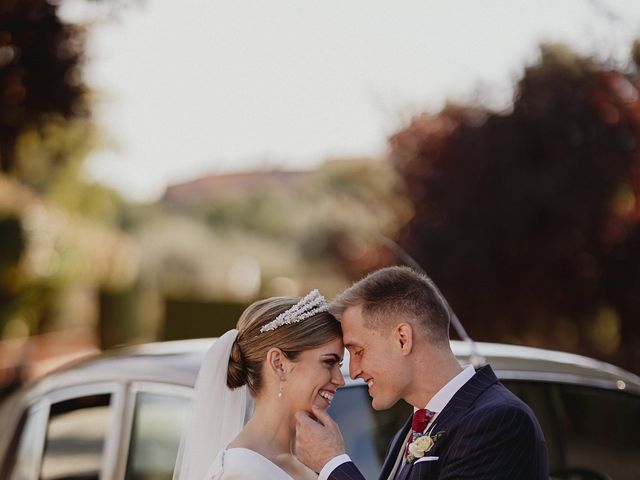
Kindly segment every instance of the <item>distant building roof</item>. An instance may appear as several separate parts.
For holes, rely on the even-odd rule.
[[[280,188],[285,192],[294,193],[301,179],[310,174],[304,171],[289,171],[273,170],[271,171],[255,171],[216,175],[209,175],[185,182],[168,186],[161,200],[174,205],[189,204],[205,200],[220,194],[229,193],[248,193],[266,185],[274,185]]]

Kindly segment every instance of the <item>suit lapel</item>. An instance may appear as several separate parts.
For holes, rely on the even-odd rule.
[[[400,472],[396,474],[395,480],[405,480],[408,476],[411,470],[412,466],[412,465],[407,463],[403,465],[401,465],[401,469],[398,471]]]
[[[410,415],[403,427],[398,431],[392,440],[391,445],[386,455],[379,479],[382,480],[387,480],[395,464],[397,458],[400,453],[400,448],[402,448],[404,441],[411,427],[412,415]]]
[[[477,370],[474,376],[458,390],[435,420],[428,430],[432,434],[447,430],[448,425],[456,421],[483,392],[492,385],[498,382],[498,380],[490,366],[487,365]],[[414,464],[408,464],[396,475],[396,480],[405,480],[411,478],[411,472],[413,468]],[[403,429],[406,433],[411,425],[406,425]],[[389,460],[389,456],[385,462],[385,467]],[[391,458],[395,459],[397,455],[397,448],[396,455]],[[385,479],[388,477],[380,477]]]
[[[449,423],[456,420],[457,417],[466,411],[469,407],[484,391],[492,385],[498,382],[497,378],[489,365],[485,365],[476,371],[475,375],[457,391],[442,411],[436,418],[432,426],[429,427],[429,432],[437,433],[442,430]]]

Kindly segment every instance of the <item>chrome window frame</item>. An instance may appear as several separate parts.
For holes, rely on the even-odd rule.
[[[124,385],[116,382],[97,382],[81,385],[68,386],[48,392],[32,405],[28,406],[26,410],[31,411],[34,405],[41,401],[46,403],[47,412],[44,431],[42,433],[42,444],[37,464],[37,473],[33,480],[38,479],[42,465],[47,428],[49,423],[51,406],[56,403],[93,395],[110,395],[110,409],[107,426],[103,455],[101,463],[100,480],[109,480],[114,478],[115,463],[118,453],[118,440],[121,434],[121,424],[120,420],[124,408],[125,392]]]
[[[126,390],[126,399],[121,418],[121,426],[119,440],[120,446],[117,463],[114,463],[114,479],[124,479],[126,474],[131,437],[135,412],[137,396],[142,393],[147,393],[167,395],[181,397],[193,400],[193,388],[183,385],[153,381],[135,381],[128,384]]]
[[[19,438],[14,438],[14,441],[17,441],[19,445],[25,432],[25,428],[29,419],[38,416],[36,425],[37,427],[38,443],[33,464],[31,466],[30,471],[27,477],[30,480],[37,480],[39,477],[44,449],[50,409],[50,402],[46,399],[41,399],[26,407],[22,412],[21,417],[26,417],[20,431],[13,431],[13,436],[19,435]],[[9,473],[11,479],[15,478],[15,472],[17,458],[13,458],[13,462],[12,469]]]
[[[496,375],[500,381],[529,381],[552,384],[566,384],[582,386],[621,392],[637,396],[640,396],[640,392],[633,387],[627,388],[623,379],[619,379],[625,386],[621,387],[620,383],[615,383],[611,380],[598,379],[572,374],[553,372],[543,372],[515,370],[495,370]]]

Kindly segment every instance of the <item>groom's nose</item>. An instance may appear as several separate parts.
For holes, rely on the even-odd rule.
[[[352,356],[349,360],[349,373],[351,378],[353,379],[357,379],[358,377],[362,372],[358,362]]]

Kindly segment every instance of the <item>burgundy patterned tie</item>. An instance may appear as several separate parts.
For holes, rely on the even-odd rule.
[[[425,409],[419,409],[414,412],[412,423],[412,434],[414,439],[425,431],[426,427],[433,417],[435,413],[429,410]]]
[[[426,409],[419,409],[414,412],[412,423],[412,429],[411,436],[405,448],[404,456],[406,459],[408,452],[408,445],[420,436],[421,436],[436,413]]]

